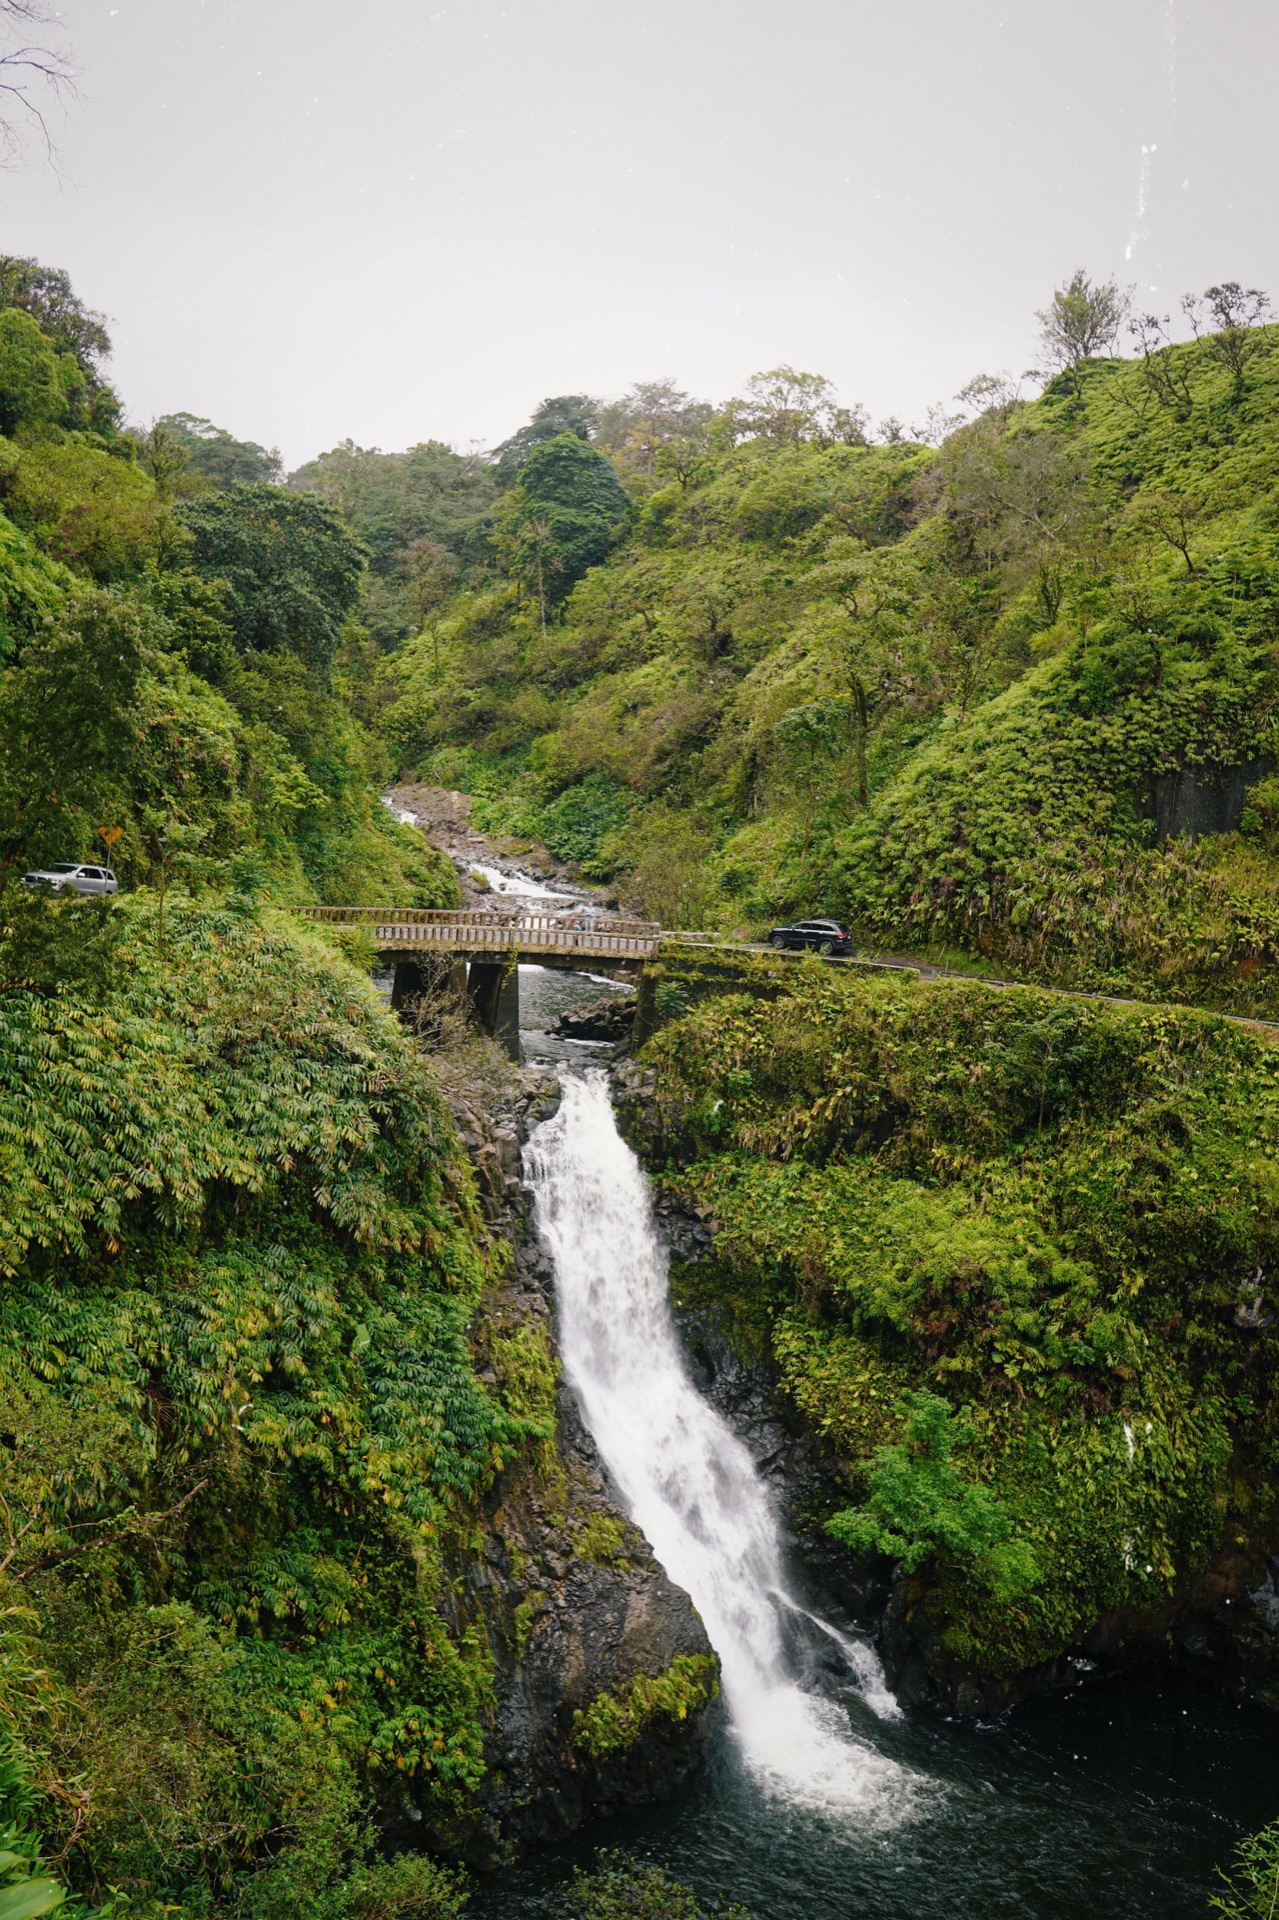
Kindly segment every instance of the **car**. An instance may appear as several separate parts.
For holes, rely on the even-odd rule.
[[[825,955],[848,956],[855,950],[848,929],[834,920],[813,919],[771,929],[768,943],[775,949],[809,949]]]
[[[22,876],[23,884],[36,890],[58,892],[70,890],[83,895],[106,895],[118,892],[118,879],[110,868],[93,864],[76,862],[72,863],[56,863],[46,868],[29,871]]]

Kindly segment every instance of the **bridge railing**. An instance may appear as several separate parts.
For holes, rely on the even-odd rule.
[[[300,907],[291,910],[302,917],[330,925],[366,925],[376,939],[399,948],[418,945],[463,950],[583,952],[601,956],[644,958],[657,952],[662,930],[655,923],[590,912],[561,914],[500,911],[366,907]]]

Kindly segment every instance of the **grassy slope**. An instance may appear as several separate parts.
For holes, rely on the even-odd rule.
[[[1212,770],[1273,756],[1279,619],[1279,522],[1270,490],[1279,428],[1279,340],[1268,336],[1243,403],[1232,405],[1225,371],[1204,363],[1203,348],[1175,349],[1170,358],[1189,367],[1195,405],[1184,421],[1149,397],[1139,367],[1114,363],[1090,370],[1079,395],[1050,394],[1022,423],[1022,433],[1072,431],[1088,448],[1095,492],[1109,501],[1110,530],[1051,628],[1036,638],[1050,658],[913,758],[841,839],[831,897],[880,940],[957,943],[1029,975],[1257,1011],[1279,1011],[1276,972],[1279,892],[1266,786],[1245,819],[1246,834],[1152,846],[1154,782],[1185,767]],[[1169,542],[1168,533],[1189,536],[1188,560]]]

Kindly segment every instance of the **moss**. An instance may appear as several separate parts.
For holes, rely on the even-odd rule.
[[[638,1675],[619,1689],[601,1694],[586,1709],[574,1712],[572,1745],[598,1762],[635,1745],[650,1729],[663,1723],[678,1724],[703,1708],[718,1696],[718,1665],[713,1655],[680,1655],[659,1676]]]
[[[517,1664],[522,1660],[527,1649],[535,1624],[545,1611],[548,1603],[548,1595],[539,1589],[525,1594],[516,1606],[513,1617],[513,1654]]]
[[[624,1569],[628,1566],[629,1528],[619,1516],[597,1512],[590,1512],[574,1538],[574,1548],[578,1556],[599,1566],[617,1566]]]

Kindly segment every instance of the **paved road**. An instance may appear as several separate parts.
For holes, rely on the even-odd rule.
[[[825,964],[837,967],[858,967],[870,970],[911,973],[922,980],[952,979],[1000,989],[1022,986],[1067,999],[1092,1001],[1140,1011],[1168,1007],[1175,1010],[1223,1020],[1254,1030],[1260,1035],[1279,1044],[1279,1021],[1225,1012],[1181,1002],[1152,1002],[1087,990],[1057,987],[1031,980],[1021,980],[971,973],[934,964],[915,956],[885,956],[860,953],[848,958],[822,956]],[[800,951],[775,949],[765,943],[731,942],[691,936],[667,935],[715,951],[735,951],[794,961],[805,957]]]

